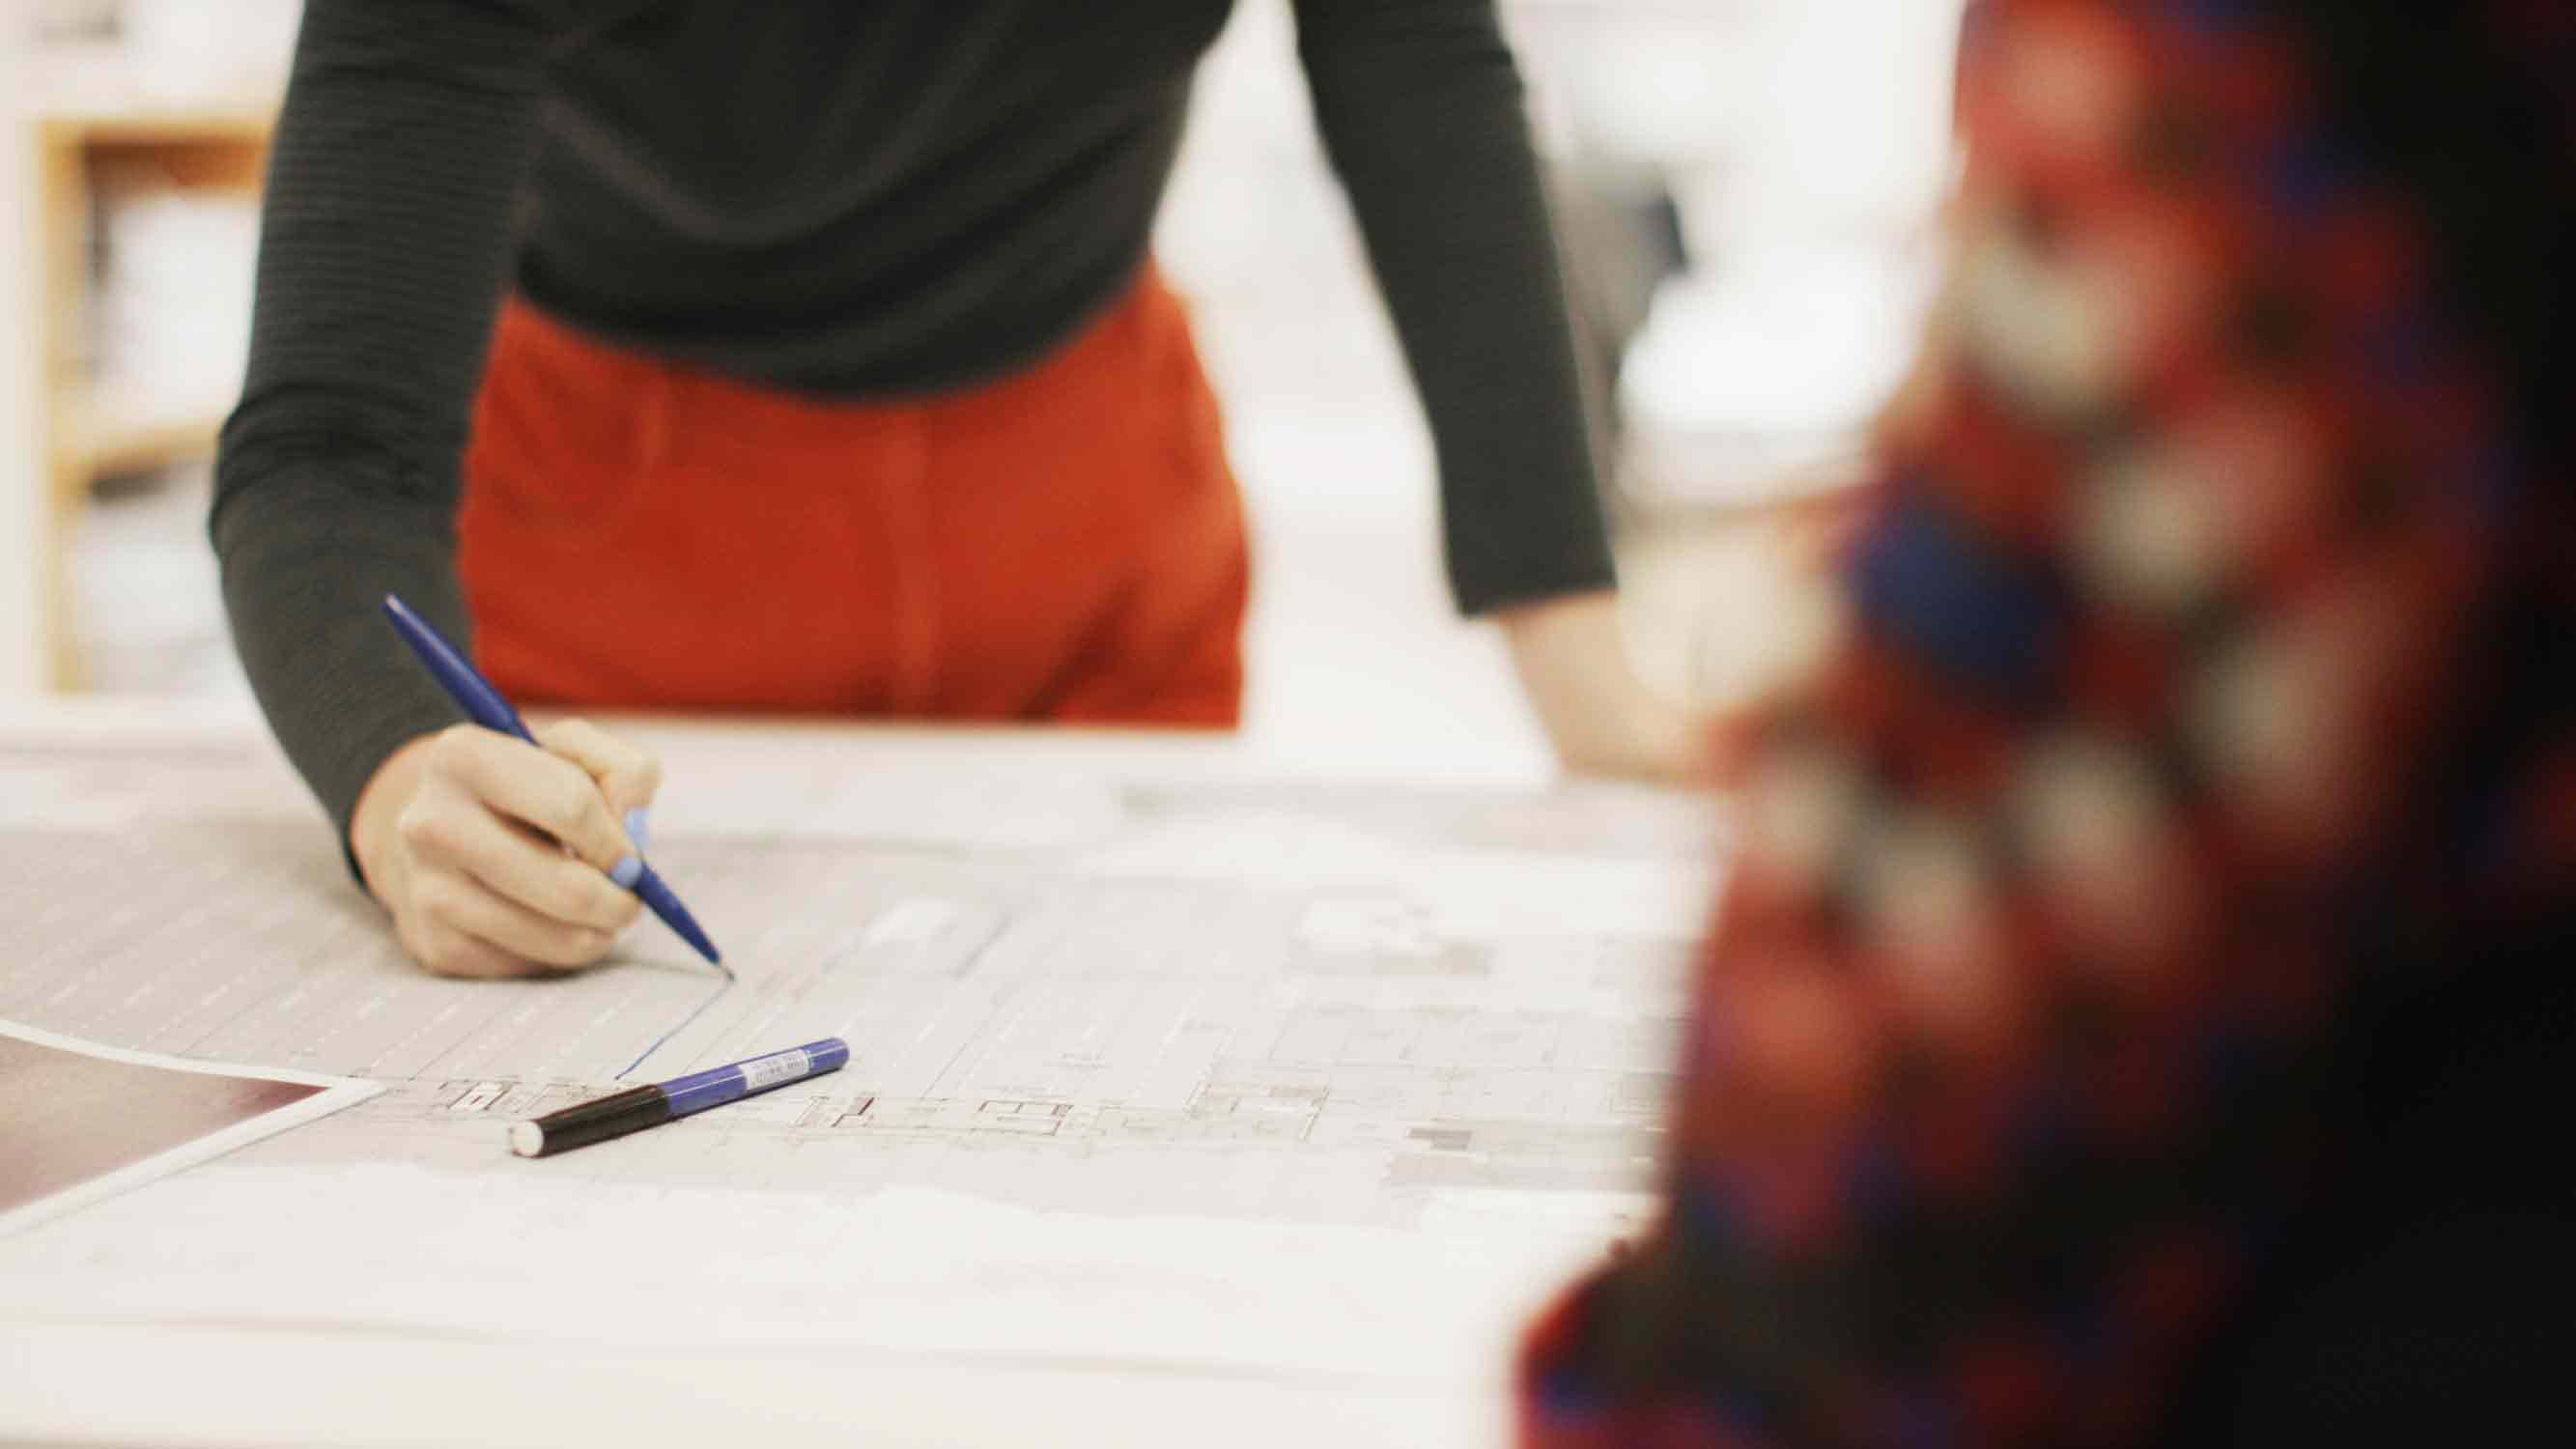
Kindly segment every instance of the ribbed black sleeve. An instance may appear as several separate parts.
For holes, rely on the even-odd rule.
[[[1459,605],[1471,613],[1612,584],[1614,573],[1580,395],[1576,353],[1558,254],[1525,110],[1522,81],[1491,0],[1296,0],[1301,50],[1325,143],[1350,197],[1432,427],[1439,461],[1448,570]]]
[[[243,396],[222,433],[210,526],[234,637],[251,683],[280,741],[343,833],[363,784],[399,744],[460,718],[388,629],[378,603],[392,591],[462,642],[468,625],[453,567],[457,457],[509,257],[511,200],[532,154],[550,13],[498,0],[309,0],[266,189],[252,358]]]

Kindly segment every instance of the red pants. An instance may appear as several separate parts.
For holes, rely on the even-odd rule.
[[[504,308],[473,422],[460,515],[460,568],[480,662],[505,694],[549,704],[933,718],[1231,726],[1238,719],[1248,557],[1239,497],[1224,456],[1216,408],[1178,301],[1150,271],[1120,302],[1034,367],[980,387],[919,399],[840,403],[765,389],[627,353],[577,335],[519,302]]]

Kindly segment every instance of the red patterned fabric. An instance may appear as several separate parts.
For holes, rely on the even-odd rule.
[[[2576,772],[2563,647],[2576,636],[2563,452],[2533,424],[2523,353],[2465,299],[2460,233],[2339,109],[2341,40],[2280,6],[2001,0],[1978,7],[1959,102],[1971,159],[1933,402],[1894,428],[1872,514],[1843,575],[1848,638],[1760,730],[1740,852],[1705,956],[1669,1146],[1669,1211],[1652,1237],[1561,1301],[1527,1341],[1519,1440],[1534,1449],[1818,1443],[2128,1443],[2169,1431],[2297,1245],[2357,1178],[2363,1093],[2343,1090],[2405,1026],[2404,1004],[2466,989],[2513,1016],[2518,944],[2564,920],[2576,871]],[[2496,6],[2498,84],[2566,85],[2568,6]],[[2564,165],[2476,180],[2543,196],[2564,217]]]

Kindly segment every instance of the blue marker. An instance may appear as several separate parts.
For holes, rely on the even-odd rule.
[[[796,1082],[839,1070],[849,1059],[847,1044],[839,1038],[827,1038],[804,1046],[689,1075],[660,1084],[635,1087],[511,1126],[510,1145],[517,1155],[534,1158],[618,1137]]]
[[[513,709],[436,630],[393,595],[386,596],[383,606],[395,629],[441,687],[476,724],[535,745],[539,744]],[[716,947],[671,890],[640,856],[627,856],[608,873],[615,883],[638,896],[660,919],[709,962],[723,967]]]

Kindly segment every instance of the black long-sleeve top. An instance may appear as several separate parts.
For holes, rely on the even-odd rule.
[[[383,629],[376,601],[396,591],[454,635],[469,632],[453,564],[459,457],[494,313],[506,287],[592,336],[751,381],[826,397],[919,394],[971,384],[1034,360],[1115,297],[1139,267],[1181,136],[1194,66],[1224,25],[1232,0],[762,0],[309,0],[271,164],[247,388],[223,435],[210,525],[241,659],[279,739],[342,828],[373,770],[401,743],[457,717]],[[1458,603],[1470,613],[1607,584],[1612,571],[1579,401],[1570,328],[1515,64],[1490,0],[1295,0],[1301,53],[1327,149],[1349,193],[1432,425],[1441,470],[1447,562]]]

